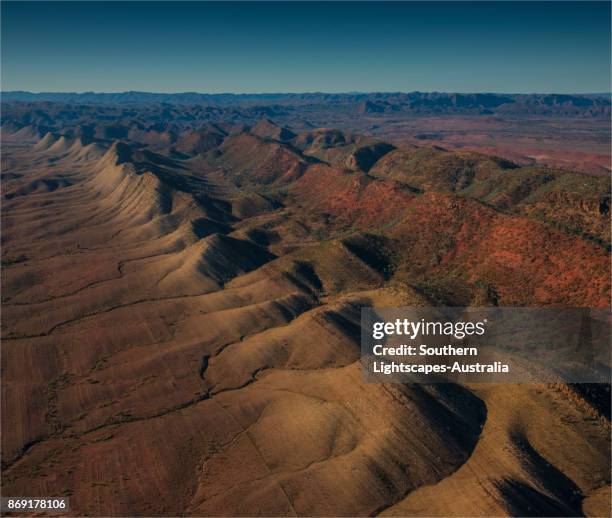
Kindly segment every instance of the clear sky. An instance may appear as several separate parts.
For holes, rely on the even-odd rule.
[[[132,90],[160,92],[228,92],[247,93],[268,92],[431,91],[528,93],[536,92],[577,93],[610,92],[610,2],[431,2],[423,3],[349,2],[331,3],[273,2],[269,3],[139,2],[2,2],[2,90],[114,92]]]

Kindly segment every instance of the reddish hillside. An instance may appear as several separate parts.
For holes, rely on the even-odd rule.
[[[407,203],[414,197],[414,193],[397,182],[391,181],[376,180],[363,173],[318,164],[309,167],[306,173],[290,187],[290,191],[307,211],[328,214],[333,226],[360,229],[374,229],[379,226],[390,223],[399,217]]]
[[[472,200],[432,193],[420,196],[409,206],[401,221],[388,234],[395,239],[395,249],[401,256],[397,276],[430,285],[432,289],[447,290],[452,302],[464,304],[479,302],[473,297],[486,296],[480,301],[508,306],[563,304],[573,306],[606,306],[610,301],[609,254],[601,246],[564,233],[543,223],[522,217],[503,214]]]
[[[280,183],[286,183],[299,177],[305,169],[306,163],[302,158],[288,147],[280,143],[266,140],[250,134],[240,134],[235,136],[230,136],[219,148],[213,163],[221,165],[236,182],[243,183],[270,184],[275,182]]]

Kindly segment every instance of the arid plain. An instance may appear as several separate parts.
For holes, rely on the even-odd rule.
[[[610,393],[606,385],[389,385],[364,383],[358,360],[361,306],[499,305],[608,307],[610,299],[610,177],[599,169],[584,172],[516,162],[466,149],[413,145],[399,133],[387,140],[326,127],[303,107],[274,117],[274,107],[198,108],[164,104],[91,106],[27,102],[5,108],[2,131],[2,495],[68,495],[77,515],[234,515],[609,516],[610,493]],[[393,125],[386,117],[374,133],[393,133]],[[278,121],[301,120],[288,127]]]

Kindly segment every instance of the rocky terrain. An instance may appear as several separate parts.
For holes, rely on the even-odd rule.
[[[74,515],[235,515],[608,516],[610,497],[610,395],[608,386],[537,385],[388,385],[364,383],[359,364],[359,322],[361,306],[499,305],[608,307],[610,299],[610,177],[513,161],[473,151],[422,146],[309,124],[287,126],[258,106],[185,107],[172,104],[32,104],[25,98],[4,108],[2,132],[2,480],[3,495],[70,495]]]

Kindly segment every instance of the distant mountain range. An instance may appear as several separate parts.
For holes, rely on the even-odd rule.
[[[267,107],[274,106],[288,110],[292,109],[329,110],[371,115],[401,113],[422,114],[527,115],[594,116],[609,116],[611,104],[610,94],[507,94],[477,93],[469,94],[432,92],[390,93],[276,93],[254,94],[207,94],[191,92],[179,93],[155,93],[134,91],[118,93],[97,93],[93,92],[71,93],[8,91],[1,93],[2,101],[82,103],[129,104],[158,103],[203,105],[220,107],[237,106],[249,107],[260,106]]]

